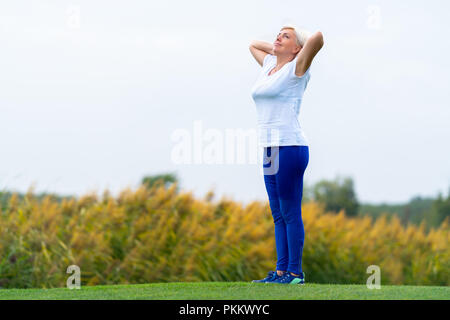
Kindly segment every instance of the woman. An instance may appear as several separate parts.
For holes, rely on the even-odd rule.
[[[252,89],[252,96],[256,105],[258,120],[258,134],[259,146],[264,148],[264,162],[263,166],[265,186],[268,194],[270,208],[275,226],[275,234],[277,258],[276,271],[269,271],[267,277],[261,280],[253,280],[253,282],[265,282],[299,284],[305,284],[305,275],[302,269],[302,257],[304,238],[304,230],[301,212],[301,206],[303,187],[303,176],[309,160],[309,151],[308,142],[298,122],[298,118],[302,97],[310,78],[309,70],[313,59],[324,43],[322,33],[318,31],[310,36],[304,31],[299,30],[295,27],[289,25],[282,27],[273,44],[262,41],[252,41],[250,45],[251,54],[262,67],[261,74]]]

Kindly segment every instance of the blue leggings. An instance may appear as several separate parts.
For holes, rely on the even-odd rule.
[[[268,194],[270,207],[275,225],[275,233],[277,257],[277,262],[276,269],[282,271],[287,271],[296,274],[301,274],[302,270],[302,254],[305,235],[301,211],[301,206],[303,190],[303,179],[304,173],[309,161],[309,150],[308,146],[301,146],[293,145],[291,146],[280,146],[264,147],[264,161],[263,166],[265,186]]]

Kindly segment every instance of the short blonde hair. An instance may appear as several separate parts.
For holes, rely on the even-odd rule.
[[[287,29],[292,29],[296,35],[297,40],[297,44],[303,47],[310,35],[310,32],[304,29],[299,28],[292,24],[284,24],[280,30]]]

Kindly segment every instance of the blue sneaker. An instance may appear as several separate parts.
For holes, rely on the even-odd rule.
[[[296,284],[303,285],[305,282],[305,273],[303,272],[297,277],[298,276],[293,276],[290,272],[286,272],[285,274],[278,279],[272,281],[273,283],[290,284]]]
[[[254,280],[251,282],[256,283],[265,283],[272,282],[281,278],[286,274],[286,272],[281,276],[278,275],[276,271],[269,271],[267,277],[263,279],[259,280]]]

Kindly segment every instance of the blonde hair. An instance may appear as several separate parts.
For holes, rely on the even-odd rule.
[[[292,29],[296,35],[297,40],[297,44],[303,47],[310,35],[310,32],[304,29],[299,28],[292,24],[284,24],[280,30],[287,29]]]

